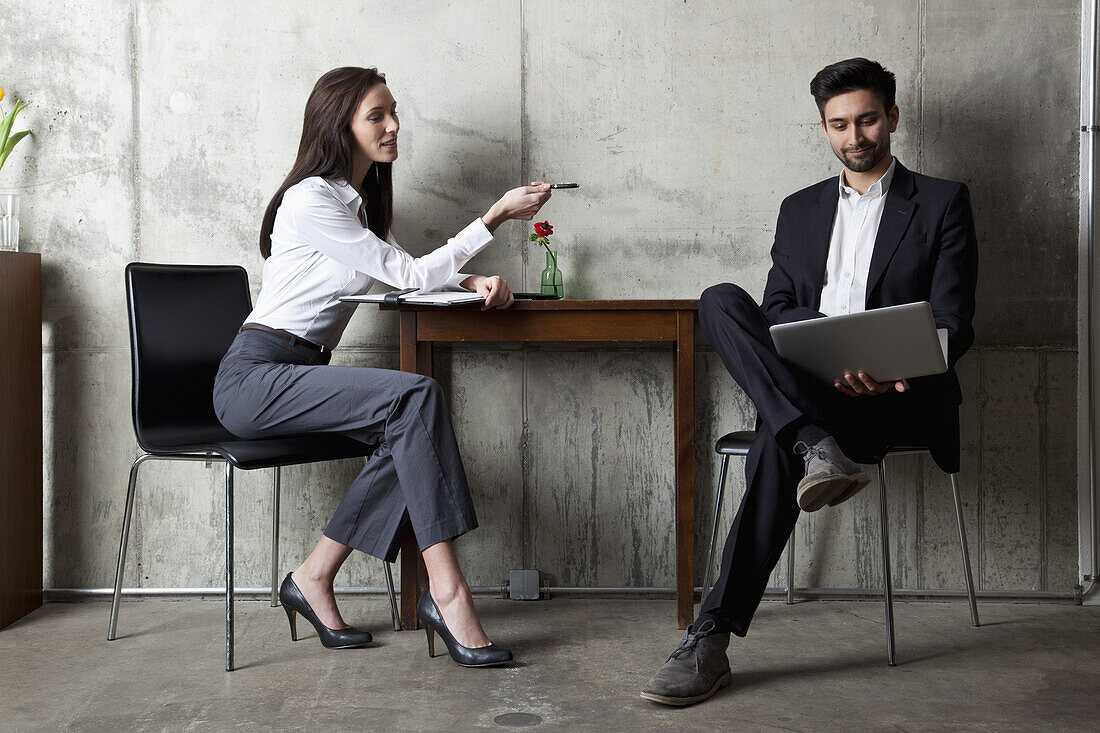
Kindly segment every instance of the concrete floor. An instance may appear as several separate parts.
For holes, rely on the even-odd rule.
[[[51,603],[0,633],[0,728],[4,731],[220,731],[225,730],[426,731],[507,730],[522,722],[541,730],[600,731],[675,730],[1095,730],[1100,716],[1100,606],[982,603],[983,628],[971,629],[965,603],[897,602],[898,667],[887,667],[881,604],[866,602],[763,603],[749,638],[732,640],[729,652],[735,683],[704,704],[685,709],[669,709],[640,699],[637,692],[682,636],[672,623],[673,602],[563,599],[529,603],[481,599],[478,603],[493,640],[512,648],[518,660],[510,669],[466,670],[443,658],[428,659],[423,633],[388,630],[388,606],[384,600],[344,600],[345,617],[375,633],[375,647],[331,652],[321,647],[311,629],[292,644],[284,612],[257,600],[237,603],[237,672],[223,672],[223,605],[215,601],[134,601],[123,604],[117,641],[105,641],[109,603]]]

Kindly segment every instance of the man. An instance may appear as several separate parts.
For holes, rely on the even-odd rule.
[[[890,443],[925,442],[942,468],[957,470],[949,446],[962,396],[953,366],[972,343],[977,247],[967,186],[910,172],[890,154],[890,136],[898,125],[894,75],[877,63],[856,57],[821,69],[810,84],[826,138],[842,165],[841,174],[791,195],[781,205],[772,252],[772,263],[761,307],[736,284],[711,286],[700,297],[699,322],[730,373],[758,408],[757,437],[746,462],[746,491],[724,548],[720,576],[682,642],[643,690],[642,697],[670,705],[690,705],[708,698],[732,680],[726,651],[731,633],[743,637],[800,512],[836,505],[852,497],[870,481],[851,457],[873,463]],[[925,300],[930,302],[937,327],[948,329],[948,372],[905,382],[881,383],[865,372],[850,373],[831,387],[812,384],[777,357],[768,329],[770,325]]]

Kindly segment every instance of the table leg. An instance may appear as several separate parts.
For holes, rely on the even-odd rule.
[[[410,529],[402,540],[400,574],[401,581],[400,608],[401,621],[403,629],[420,629],[416,608],[420,592],[427,586],[427,577],[414,533]],[[400,311],[400,367],[402,371],[411,372],[431,377],[433,373],[433,344],[429,342],[421,342],[417,340],[417,311]]]
[[[426,585],[424,581],[425,574],[415,535],[410,528],[402,541],[400,571],[400,611],[402,630],[412,630],[420,628],[416,608],[420,592]],[[411,588],[413,592],[406,591]]]
[[[675,471],[675,510],[677,579],[677,620],[679,629],[685,629],[692,622],[694,615],[694,360],[694,311],[677,311],[677,339],[675,345],[674,406]]]

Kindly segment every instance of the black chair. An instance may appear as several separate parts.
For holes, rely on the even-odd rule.
[[[129,263],[125,271],[132,363],[132,407],[135,436],[144,453],[135,460],[131,469],[116,572],[108,640],[115,640],[124,566],[139,466],[150,460],[220,461],[225,463],[226,641],[226,671],[233,670],[233,471],[274,468],[273,499],[271,605],[278,606],[278,548],[280,473],[281,466],[370,456],[371,447],[339,434],[311,434],[259,440],[241,440],[226,430],[215,417],[211,393],[219,364],[252,307],[246,271],[239,266],[174,265]],[[389,563],[383,563],[395,630],[401,629]]]
[[[959,441],[958,418],[956,410],[953,430],[945,430],[940,436],[947,436],[947,443],[930,446],[891,446],[880,456],[861,457],[861,462],[877,464],[880,493],[880,517],[885,609],[888,649],[888,662],[890,666],[896,666],[895,639],[893,616],[893,595],[888,536],[885,459],[889,455],[929,453],[950,478],[954,499],[972,626],[979,627],[979,621],[957,478],[959,467]],[[711,536],[704,573],[701,597],[705,598],[710,588],[710,575],[716,542],[719,517],[730,456],[746,457],[757,434],[752,431],[736,431],[723,436],[716,442],[715,450],[722,458]],[[786,600],[787,605],[794,603],[794,571],[795,535],[793,531],[787,545],[787,577]]]

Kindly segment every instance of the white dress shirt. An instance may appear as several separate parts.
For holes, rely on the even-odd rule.
[[[358,192],[344,181],[310,177],[287,189],[276,215],[271,236],[271,255],[263,264],[261,292],[247,321],[286,331],[331,349],[336,347],[357,305],[340,302],[339,297],[366,293],[377,279],[398,289],[414,287],[424,290],[456,289],[467,276],[458,270],[470,259],[492,241],[493,236],[479,217],[440,247],[421,257],[413,257],[400,247],[390,233],[384,241],[366,228],[359,217],[364,204]]]
[[[825,279],[822,290],[819,311],[827,316],[865,311],[866,289],[870,263],[888,190],[896,167],[896,158],[887,170],[863,195],[846,185],[843,170],[839,178],[839,199],[830,240]]]

